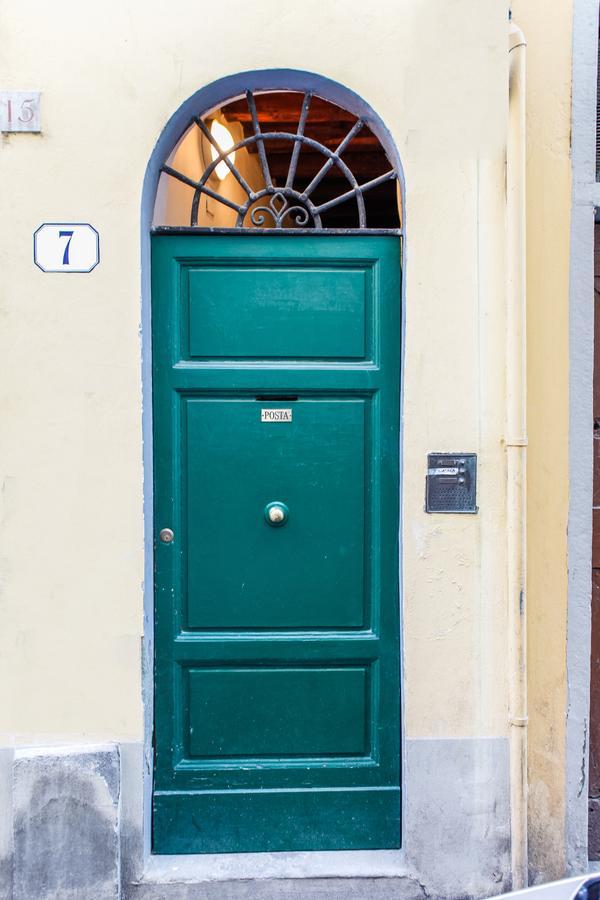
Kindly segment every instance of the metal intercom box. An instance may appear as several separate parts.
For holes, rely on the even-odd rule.
[[[426,498],[425,509],[426,513],[477,513],[476,494],[477,456],[473,453],[429,453],[427,459]]]

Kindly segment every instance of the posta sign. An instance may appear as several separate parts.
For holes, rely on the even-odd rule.
[[[292,422],[292,409],[289,408],[285,409],[281,408],[271,409],[265,408],[261,410],[261,422]]]

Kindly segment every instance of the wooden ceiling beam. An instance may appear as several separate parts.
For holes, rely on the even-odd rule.
[[[350,170],[359,183],[370,180],[389,171],[389,167],[372,165],[368,159],[358,165],[350,166]],[[318,165],[312,165],[308,162],[298,166],[296,173],[296,180],[310,182],[319,170]],[[288,165],[277,166],[274,162],[270,167],[272,176],[277,179],[278,185],[284,183],[287,177]],[[348,183],[346,176],[336,167],[334,172],[331,168],[327,174],[327,182],[331,183],[331,181]]]
[[[318,132],[308,133],[308,137],[319,142],[329,149],[335,151],[347,134],[346,130],[335,131],[332,129],[326,132]],[[352,139],[349,148],[350,152],[359,148],[367,150],[372,153],[383,153],[378,142],[371,134],[359,134]],[[291,154],[292,148],[292,143],[290,139],[282,139],[280,140],[270,140],[265,143],[268,152],[286,152]],[[305,145],[302,152],[313,152],[309,146]],[[255,146],[251,144],[248,149],[252,152]],[[249,138],[251,132],[244,135]],[[294,129],[289,132],[295,134]]]
[[[282,105],[281,103],[272,100],[266,101],[257,96],[256,101],[258,118],[261,126],[265,123],[293,122],[297,124],[299,120],[301,108],[300,103]],[[313,99],[307,120],[309,124],[320,123],[341,122],[353,124],[358,118],[352,114],[332,105],[323,103],[319,105]],[[244,123],[252,123],[251,115],[245,99],[223,106],[220,111],[226,120],[237,121]]]

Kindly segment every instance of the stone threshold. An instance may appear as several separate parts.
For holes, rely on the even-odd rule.
[[[171,881],[187,882],[191,881],[206,882],[218,881],[311,878],[388,878],[411,877],[402,850],[385,850],[318,852],[214,854],[198,855],[149,855],[145,861],[141,882],[167,883]]]
[[[426,900],[429,896],[417,879],[409,876],[355,876],[346,877],[257,877],[235,878],[207,881],[187,881],[183,876],[166,881],[161,878],[150,881],[145,878],[124,888],[122,900],[197,900]]]
[[[425,900],[427,893],[416,877],[408,871],[402,851],[352,851],[289,853],[263,853],[175,856],[149,856],[145,862],[143,877],[125,888],[124,896],[150,900],[161,898],[220,900],[244,900],[251,897],[257,900],[277,900],[281,898],[306,898],[310,900],[349,898],[376,900]]]

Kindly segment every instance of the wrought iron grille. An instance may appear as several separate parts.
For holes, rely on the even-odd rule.
[[[313,93],[304,94],[296,131],[262,130],[253,91],[246,91],[246,99],[251,121],[251,134],[223,151],[202,117],[194,117],[191,127],[196,126],[214,150],[212,160],[205,168],[197,181],[165,163],[160,171],[194,189],[190,217],[190,227],[198,226],[199,204],[203,195],[234,210],[237,215],[235,225],[236,229],[267,228],[281,229],[286,228],[323,229],[322,216],[329,210],[354,199],[357,206],[359,229],[368,229],[364,195],[380,185],[398,180],[394,167],[361,185],[342,156],[353,140],[367,124],[359,117],[334,150],[305,134]],[[287,141],[292,143],[289,166],[284,184],[276,184],[272,178],[266,148],[273,141]],[[242,148],[255,149],[258,154],[264,187],[254,191],[231,157]],[[225,164],[246,195],[246,201],[238,203],[224,196],[209,186],[210,179],[221,162]],[[301,189],[295,187],[299,157],[304,146],[323,155],[323,163],[308,185]],[[314,192],[335,165],[345,178],[345,190],[322,202],[316,202],[313,198]]]

